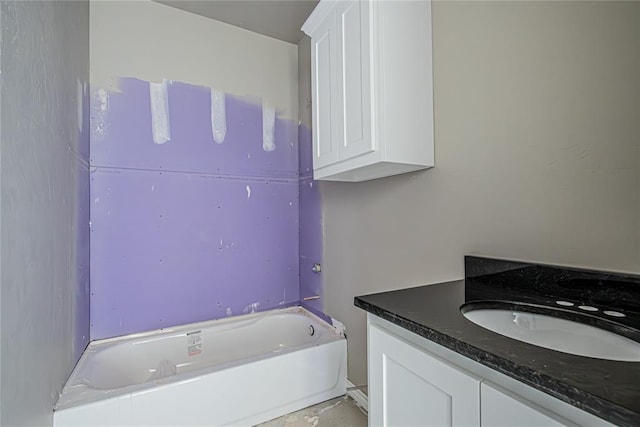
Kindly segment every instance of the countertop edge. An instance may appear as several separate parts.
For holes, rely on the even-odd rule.
[[[474,346],[440,331],[436,330],[364,301],[359,297],[354,297],[354,306],[379,317],[459,354],[475,362],[485,366],[591,414],[621,426],[635,426],[640,425],[640,415],[622,406],[569,385],[555,378],[533,370],[525,366],[520,365],[510,360]],[[535,378],[540,381],[532,381],[528,378]]]

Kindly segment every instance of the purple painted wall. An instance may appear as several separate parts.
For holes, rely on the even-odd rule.
[[[91,339],[97,339],[294,304],[300,301],[299,258],[299,219],[298,128],[294,122],[275,118],[275,151],[263,150],[262,107],[254,100],[226,96],[227,133],[223,144],[213,142],[211,126],[211,99],[209,89],[175,82],[168,85],[171,139],[162,145],[153,143],[150,106],[149,82],[123,78],[118,91],[96,90],[92,100],[91,171]]]
[[[317,183],[313,180],[312,151],[312,138],[311,129],[301,124],[298,129],[299,151],[299,171],[300,175],[299,188],[299,246],[300,260],[299,264],[300,276],[300,297],[304,305],[317,313],[323,311],[322,294],[322,273],[313,273],[312,269],[315,263],[322,264],[322,209],[320,192]],[[320,295],[321,299],[310,299],[304,302],[304,298],[312,298]]]
[[[276,119],[275,128],[276,150],[269,152],[264,151],[262,145],[262,109],[259,99],[226,96],[227,133],[223,143],[218,144],[213,141],[211,122],[211,96],[208,88],[176,82],[168,85],[171,140],[160,145],[154,143],[152,137],[151,112],[148,82],[135,79],[120,79],[119,92],[109,92],[105,98],[95,94],[92,103],[93,130],[91,146],[91,165],[101,167],[155,170],[169,170],[195,173],[200,172],[239,177],[280,178],[298,180],[297,126],[293,121]]]

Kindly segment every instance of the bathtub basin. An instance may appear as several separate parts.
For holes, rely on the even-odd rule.
[[[185,426],[208,425],[253,425],[346,393],[346,339],[330,325],[301,307],[291,308],[187,325],[123,337],[91,342],[76,366],[62,392],[54,410],[54,426],[119,425],[178,425]]]

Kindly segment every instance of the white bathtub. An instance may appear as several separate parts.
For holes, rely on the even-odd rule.
[[[283,309],[220,320],[198,323],[140,334],[92,342],[83,354],[63,390],[54,410],[54,426],[136,426],[163,425],[182,426],[253,425],[344,394],[346,390],[346,339],[329,325],[301,307]]]

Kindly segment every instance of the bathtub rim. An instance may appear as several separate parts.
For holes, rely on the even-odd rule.
[[[138,394],[152,389],[190,381],[195,378],[234,367],[257,362],[261,360],[299,351],[329,343],[346,339],[344,332],[299,304],[291,307],[274,309],[260,312],[169,327],[127,335],[91,341],[87,346],[68,377],[62,389],[54,406],[54,411],[58,411],[110,399],[114,399],[131,394]],[[164,378],[113,389],[97,389],[79,380],[69,385],[70,381],[75,380],[74,376],[83,368],[88,352],[92,352],[93,347],[103,348],[144,338],[148,338],[166,334],[185,333],[194,329],[202,329],[227,324],[256,321],[263,318],[280,314],[294,314],[306,316],[321,325],[334,334],[310,345],[306,343],[286,348],[281,351],[270,353],[262,353],[223,363],[207,366],[191,371]]]
[[[243,320],[248,320],[283,313],[296,313],[303,314],[314,319],[320,323],[326,325],[338,334],[337,328],[326,320],[312,312],[302,305],[295,305],[283,308],[276,308],[268,310],[251,313],[201,321],[186,324],[169,326],[161,328],[113,337],[94,340],[90,341],[87,347],[92,344],[100,345],[112,343],[120,341],[125,341],[165,334],[191,330],[217,325],[222,325],[228,323],[232,323]]]

